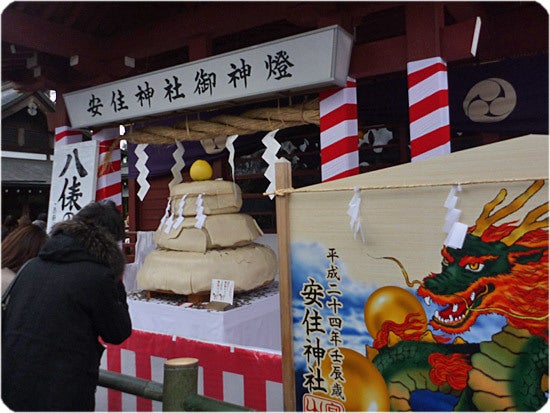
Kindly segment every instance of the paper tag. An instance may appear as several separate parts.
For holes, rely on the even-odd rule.
[[[233,280],[213,279],[212,278],[211,285],[210,301],[219,302],[224,302],[233,305],[234,288],[234,284],[235,284]]]

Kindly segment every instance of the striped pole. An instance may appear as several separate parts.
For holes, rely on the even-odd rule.
[[[320,135],[321,157],[321,174],[323,182],[329,181],[359,174],[358,137],[356,80],[348,77],[346,87],[320,92]]]
[[[122,186],[121,163],[121,158],[120,149],[118,145],[111,150],[112,145],[116,142],[120,134],[118,126],[115,128],[103,129],[93,132],[92,139],[99,141],[99,152],[98,175],[96,193],[96,201],[109,199],[113,201],[121,211],[122,209]]]
[[[407,63],[410,132],[411,162],[451,153],[450,152],[450,132],[447,65],[440,57],[436,57]]]
[[[55,128],[55,146],[64,145],[82,142],[83,138],[82,132],[79,130],[74,130],[67,126],[63,126]]]

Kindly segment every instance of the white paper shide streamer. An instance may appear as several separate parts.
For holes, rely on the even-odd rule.
[[[163,217],[162,217],[159,225],[158,230],[161,230],[169,217],[171,208],[171,198],[168,198],[167,207],[166,205],[165,211]]]
[[[172,154],[175,163],[171,170],[173,178],[168,185],[171,190],[174,185],[181,183],[183,179],[181,171],[185,166],[185,162],[183,158],[183,153],[184,155],[185,150],[181,141],[175,141],[176,146],[176,150]]]
[[[188,194],[184,194],[181,199],[178,208],[177,213],[178,217],[174,222],[171,228],[178,229],[179,227],[183,222],[185,218],[184,217],[184,211],[185,201]]]
[[[459,249],[462,248],[467,232],[468,227],[466,224],[459,222],[462,210],[455,208],[458,200],[456,193],[462,191],[460,184],[456,185],[453,185],[444,204],[448,211],[445,218],[445,223],[442,230],[448,234],[444,244],[446,246]]]
[[[275,138],[276,135],[279,129],[267,133],[262,140],[263,145],[267,148],[262,155],[262,159],[268,164],[268,166],[264,174],[270,183],[265,192],[270,193],[269,198],[273,199],[275,195],[273,194],[276,188],[275,177],[275,163],[279,158],[276,156],[281,146],[281,145]]]
[[[137,161],[135,165],[139,173],[138,174],[137,181],[140,186],[140,188],[137,194],[140,200],[143,201],[150,187],[150,185],[147,180],[148,175],[149,171],[146,165],[147,159],[148,161],[148,156],[145,150],[149,144],[138,144],[136,147],[135,153],[137,157]]]
[[[240,135],[232,135],[227,137],[225,146],[229,152],[229,156],[228,161],[230,165],[232,173],[233,186],[235,197],[237,197],[237,191],[235,185],[235,168],[234,161],[235,153],[234,142],[237,138]]]
[[[348,205],[349,205],[347,213],[350,217],[350,227],[353,231],[354,239],[356,239],[358,233],[360,233],[363,243],[365,243],[365,239],[364,234],[362,228],[360,217],[361,193],[360,188],[356,187],[354,189],[354,194]]]
[[[174,223],[174,214],[170,214],[166,220],[165,223],[164,232],[167,234],[169,234],[171,230]]]
[[[204,213],[203,201],[202,194],[199,194],[196,201],[196,208],[197,212],[195,217],[196,221],[194,227],[198,229],[202,229],[203,226],[206,219],[206,215]]]

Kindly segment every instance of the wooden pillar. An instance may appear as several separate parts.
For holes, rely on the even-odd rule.
[[[441,31],[444,26],[444,4],[440,2],[414,2],[406,5],[406,28],[407,50],[407,57],[409,62],[433,57],[436,56],[441,56]]]
[[[295,372],[294,361],[292,315],[292,287],[290,267],[290,245],[289,222],[289,195],[276,196],[276,214],[278,247],[279,279],[281,323],[282,365],[283,391],[283,399],[284,411],[296,411]],[[292,174],[291,165],[288,160],[284,159],[275,163],[276,187],[277,190],[288,189],[292,187]]]
[[[61,92],[57,91],[56,97],[55,112],[47,114],[47,120],[48,130],[54,134],[56,127],[68,126],[70,125],[65,103]]]

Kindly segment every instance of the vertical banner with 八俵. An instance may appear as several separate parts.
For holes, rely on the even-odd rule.
[[[285,224],[278,227],[278,236],[288,238],[288,248],[279,248],[279,258],[288,256],[288,265],[279,264],[279,269],[289,267],[291,288],[285,297],[281,289],[281,303],[289,306],[292,346],[287,353],[283,343],[283,384],[295,394],[295,411],[407,411],[508,410],[537,411],[547,403],[548,345],[548,135],[530,135],[403,165],[297,189],[280,190],[288,205]],[[290,357],[294,369],[288,374],[284,367]],[[288,276],[280,272],[280,283],[287,283]],[[355,214],[348,214],[355,204]]]
[[[98,141],[87,141],[79,143],[65,145],[56,147],[53,164],[48,215],[48,233],[55,223],[70,219],[85,205],[95,200],[97,180],[98,154]]]

